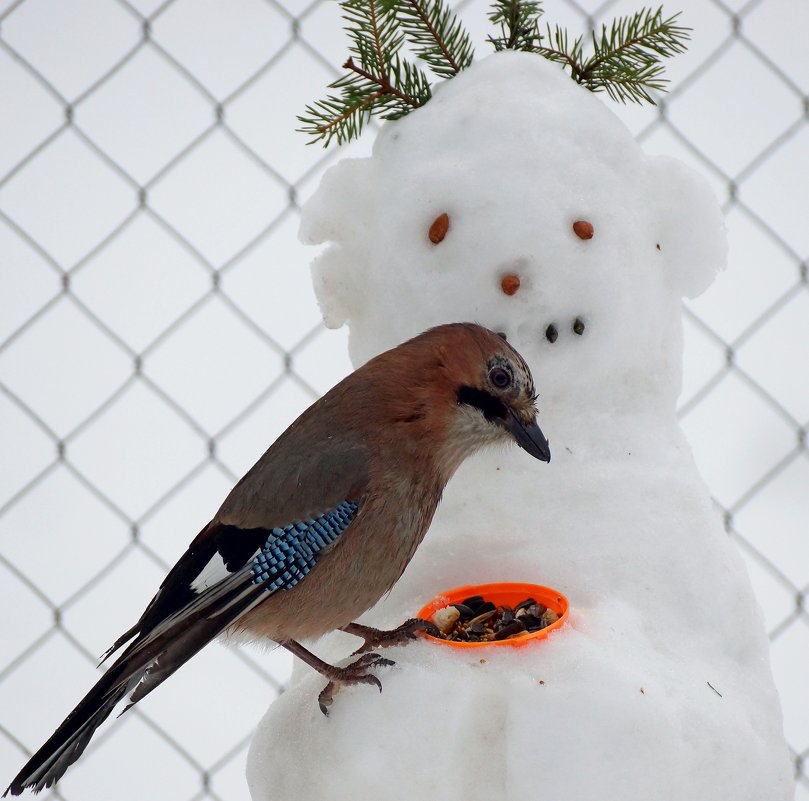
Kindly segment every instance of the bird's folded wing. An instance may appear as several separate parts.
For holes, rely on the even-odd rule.
[[[346,499],[319,514],[268,529],[262,528],[245,529],[219,523],[209,524],[194,548],[189,549],[169,574],[138,624],[120,638],[104,658],[137,633],[138,637],[133,646],[141,650],[171,631],[178,632],[204,618],[224,628],[272,593],[292,589],[306,577],[321,557],[337,544],[340,537],[349,527],[359,511],[361,499]]]
[[[311,571],[320,556],[335,545],[338,537],[352,521],[364,499],[368,467],[366,446],[344,436],[336,425],[334,435],[324,437],[308,431],[312,418],[307,411],[258,461],[234,487],[211,522],[200,532],[167,576],[138,622],[117,640],[104,659],[138,634],[137,639],[130,647],[150,642],[171,628],[205,617],[227,618],[226,626],[266,597],[265,590],[291,589]]]

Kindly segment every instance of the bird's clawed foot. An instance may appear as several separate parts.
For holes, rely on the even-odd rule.
[[[319,706],[324,715],[328,715],[328,707],[332,704],[334,695],[343,685],[358,684],[370,684],[376,686],[381,693],[382,685],[378,678],[367,671],[375,667],[389,666],[395,664],[392,660],[386,659],[375,653],[367,653],[357,659],[352,663],[344,667],[334,666],[324,661],[293,640],[284,640],[279,643],[296,656],[301,659],[330,681],[318,697]]]
[[[392,660],[387,659],[375,653],[367,653],[344,668],[332,667],[328,675],[329,681],[318,697],[318,704],[324,715],[329,715],[328,709],[333,702],[334,696],[343,685],[356,684],[370,684],[376,686],[382,692],[382,684],[376,676],[367,671],[373,667],[388,666],[395,664]]]
[[[349,624],[341,629],[350,634],[363,638],[365,643],[353,653],[361,654],[374,649],[405,644],[415,639],[417,632],[424,631],[433,636],[439,636],[439,631],[435,624],[430,621],[418,618],[408,620],[397,628],[385,631],[355,623]]]

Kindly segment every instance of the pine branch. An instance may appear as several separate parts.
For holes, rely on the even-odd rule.
[[[349,24],[345,29],[353,42],[348,50],[359,58],[361,68],[370,74],[377,75],[379,82],[389,83],[386,67],[401,48],[404,38],[397,28],[396,18],[386,3],[379,0],[343,0],[344,18]]]
[[[450,78],[471,64],[473,57],[473,49],[470,37],[451,10],[444,7],[442,0],[394,0],[400,23],[409,43],[418,57],[429,65],[433,73],[440,77]]]
[[[507,49],[515,50],[533,51],[541,40],[539,29],[539,20],[543,13],[541,2],[533,0],[495,0],[491,7],[491,11],[488,16],[489,20],[500,28],[500,37],[487,37],[498,52]]]
[[[355,64],[350,57],[343,65],[343,68],[349,70],[366,79],[369,83],[378,87],[378,95],[383,96],[390,95],[391,97],[399,100],[406,105],[417,107],[420,105],[415,98],[397,88],[390,80],[387,68],[381,70],[382,74],[378,76],[368,72]],[[401,67],[397,57],[393,71],[394,75],[398,77]],[[385,67],[390,67],[394,64],[389,64]]]
[[[630,101],[655,103],[648,90],[665,90],[668,81],[662,77],[664,69],[661,59],[670,57],[686,51],[691,29],[676,24],[679,14],[664,20],[661,6],[655,11],[644,9],[631,16],[613,20],[609,33],[606,25],[602,25],[600,40],[594,32],[592,37],[594,53],[572,77],[592,91],[606,91],[612,99],[622,102]]]
[[[339,144],[357,137],[373,114],[385,119],[397,119],[431,100],[431,87],[425,72],[399,55],[405,43],[439,77],[450,78],[470,65],[473,55],[471,40],[456,16],[445,6],[446,0],[339,0],[350,41],[350,56],[342,66],[347,72],[328,87],[339,92],[306,107],[300,130],[327,146],[335,138]],[[546,26],[543,33],[538,25],[543,13],[540,0],[493,0],[488,19],[499,28],[500,35],[488,37],[496,50],[514,49],[538,53],[569,71],[572,78],[593,92],[604,91],[615,101],[653,102],[650,91],[666,89],[662,60],[684,52],[692,30],[677,24],[679,13],[664,20],[662,6],[655,11],[644,8],[632,15],[619,18],[592,35],[593,54],[584,58],[582,36],[571,41],[565,28]]]
[[[393,66],[397,85],[407,86],[409,94],[402,102],[390,105],[386,113],[380,114],[382,120],[397,119],[404,116],[414,109],[422,106],[429,101],[432,95],[428,77],[422,70],[405,60],[397,57]],[[394,95],[399,95],[394,89]]]
[[[552,32],[549,23],[546,27],[546,36],[541,36],[538,44],[532,49],[547,59],[570,69],[572,77],[577,80],[581,72],[583,61],[583,37],[578,37],[570,45],[567,30],[561,28],[557,25]],[[541,44],[544,38],[549,44]]]
[[[296,118],[304,125],[297,130],[313,137],[310,144],[323,139],[324,148],[328,146],[335,137],[339,144],[357,138],[364,128],[365,123],[370,119],[371,113],[369,108],[382,97],[382,92],[374,92],[366,95],[357,95],[353,97],[329,95],[326,99],[305,107],[305,114]]]
[[[357,137],[373,114],[379,114],[386,119],[399,117],[427,102],[431,95],[429,82],[422,71],[402,59],[399,55],[405,37],[395,13],[395,3],[390,0],[341,0],[343,15],[351,42],[349,49],[351,55],[342,66],[348,72],[328,86],[340,92],[306,107],[304,114],[297,118],[303,124],[299,130],[312,136],[310,143],[322,140],[325,148],[334,138],[340,144]]]

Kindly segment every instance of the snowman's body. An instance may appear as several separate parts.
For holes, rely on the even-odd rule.
[[[616,119],[595,99],[537,56],[508,53],[483,61],[447,84],[425,108],[384,130],[370,159],[344,163],[332,170],[306,211],[303,232],[312,241],[335,241],[315,266],[316,285],[328,323],[351,325],[351,352],[356,363],[436,323],[471,319],[503,332],[529,362],[540,393],[540,418],[554,457],[546,467],[518,450],[484,453],[464,464],[450,485],[428,536],[393,591],[363,619],[376,626],[394,627],[438,593],[460,584],[524,580],[557,588],[571,600],[571,622],[547,640],[518,649],[501,646],[462,652],[422,641],[390,652],[398,666],[382,673],[382,696],[363,686],[342,691],[326,720],[315,703],[323,679],[307,670],[298,671],[292,688],[269,709],[251,748],[248,771],[254,801],[398,799],[529,801],[788,801],[793,787],[763,626],[743,564],[723,531],[674,415],[680,368],[679,298],[701,292],[725,257],[720,215],[708,191],[683,166],[665,159],[646,157]],[[337,634],[315,649],[329,659],[345,658],[357,642]],[[446,238],[435,246],[426,236],[431,222],[443,211],[451,218]],[[512,297],[501,292],[500,280],[506,274],[518,274],[522,286]],[[593,239],[579,240],[570,226],[580,218],[594,224]]]

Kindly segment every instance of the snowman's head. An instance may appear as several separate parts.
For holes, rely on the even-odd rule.
[[[318,191],[305,207],[301,232],[305,242],[332,244],[313,265],[316,292],[328,326],[350,325],[350,352],[356,365],[434,324],[473,320],[506,335],[536,371],[544,399],[586,395],[619,405],[647,394],[676,399],[680,367],[680,300],[703,292],[726,257],[722,214],[706,184],[682,164],[668,158],[646,156],[619,120],[595,97],[542,58],[532,54],[500,52],[441,85],[428,106],[382,129],[370,158],[341,161],[326,174]]]

